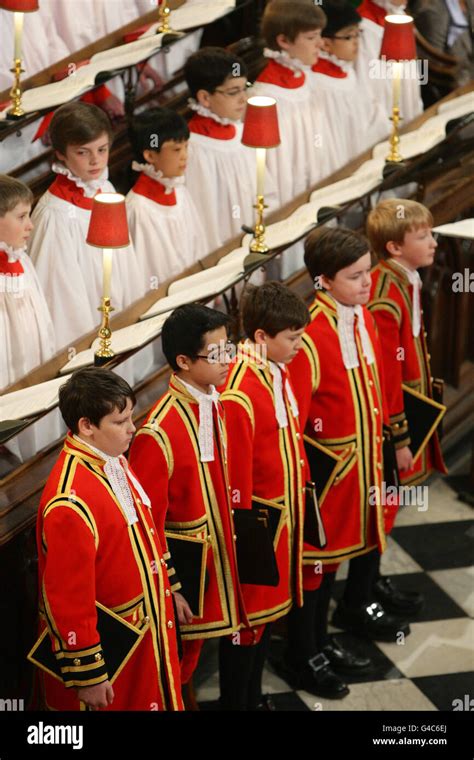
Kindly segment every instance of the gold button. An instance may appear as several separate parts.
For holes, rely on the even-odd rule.
[[[95,661],[101,661],[103,658],[101,653],[96,653],[94,659],[95,657]]]
[[[161,565],[165,565],[165,561],[162,557],[160,560]]]
[[[334,483],[337,483],[339,481],[340,477],[341,476],[336,476],[334,480]]]
[[[427,335],[427,331],[423,331],[423,335],[426,339]]]
[[[377,463],[377,469],[380,470],[382,469],[382,467],[381,463]]]
[[[296,439],[299,440],[301,439],[301,437],[300,433],[296,433]]]
[[[166,589],[165,592],[165,596],[170,597],[171,593],[169,589]]]
[[[431,359],[431,355],[429,352],[427,355],[428,360],[429,359]]]
[[[148,623],[150,622],[150,618],[149,616],[145,616],[144,620],[147,624]]]
[[[237,537],[234,533],[233,538],[234,539],[232,540],[237,541]]]
[[[231,485],[228,485],[228,491],[229,491],[233,490],[231,489]]]
[[[167,623],[167,627],[170,629],[174,628],[173,627],[173,623],[170,619]]]
[[[82,661],[78,658],[74,658],[73,663],[74,666],[80,666],[81,662]]]
[[[151,535],[155,535],[153,534],[155,533],[153,528],[151,528],[150,531]]]
[[[303,467],[305,465],[305,461],[304,459],[300,459],[300,465]]]
[[[376,443],[380,443],[381,440],[379,436],[376,436]]]
[[[207,536],[207,542],[210,543],[212,542],[212,538],[209,534],[209,536]]]
[[[137,505],[141,506],[139,505],[141,505],[141,501],[138,497],[137,500]]]
[[[306,488],[304,485],[302,488],[302,492],[304,493],[306,492]]]
[[[377,415],[379,412],[378,408],[375,407],[373,411],[375,412],[373,413]]]
[[[369,386],[372,387],[373,385],[373,381],[371,380],[369,380]]]
[[[224,464],[227,465],[228,461],[227,459],[224,459]]]
[[[231,509],[231,513],[233,517],[235,514],[235,510],[233,509]]]

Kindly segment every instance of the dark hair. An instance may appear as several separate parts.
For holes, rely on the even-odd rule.
[[[177,371],[179,368],[176,362],[176,357],[181,354],[194,360],[204,347],[204,337],[206,333],[228,325],[230,319],[228,315],[200,304],[192,304],[182,305],[174,310],[164,323],[162,330],[162,348],[166,358],[173,370]]]
[[[308,309],[301,298],[282,283],[274,281],[269,281],[260,286],[248,285],[243,293],[241,306],[243,327],[247,337],[253,340],[256,330],[262,329],[271,337],[275,337],[278,333],[286,329],[300,329],[309,323],[310,317]]]
[[[347,0],[323,0],[322,9],[327,17],[327,23],[322,36],[330,38],[342,29],[360,24],[362,19],[355,7]]]
[[[53,149],[65,155],[68,145],[82,145],[97,139],[102,133],[106,132],[111,145],[113,138],[113,132],[110,120],[104,111],[92,104],[79,101],[75,101],[66,104],[57,109],[52,118],[49,128],[49,133]]]
[[[4,217],[9,212],[13,210],[20,203],[27,205],[32,205],[34,198],[33,194],[30,188],[18,179],[9,176],[5,174],[0,174],[0,217]]]
[[[175,111],[168,108],[154,108],[137,115],[133,120],[131,130],[131,138],[136,160],[143,161],[143,152],[148,149],[153,150],[159,153],[164,143],[168,141],[183,142],[189,139],[190,133],[186,120]]]
[[[247,65],[242,58],[218,47],[205,47],[190,56],[187,61],[184,68],[184,75],[191,95],[194,99],[198,91],[202,89],[212,93],[230,77],[248,77]]]
[[[326,21],[326,17],[323,11],[313,3],[300,0],[273,0],[266,5],[261,24],[261,33],[267,46],[275,51],[280,49],[276,38],[282,33],[292,43],[300,33],[324,28]]]
[[[111,413],[117,408],[120,412],[124,410],[129,398],[135,407],[136,398],[133,390],[123,378],[110,370],[99,368],[89,367],[74,372],[65,384],[59,388],[59,409],[68,428],[74,433],[78,433],[78,423],[81,418],[87,418],[94,425],[98,427],[103,417]]]
[[[306,238],[304,248],[304,260],[307,268],[312,278],[322,275],[333,280],[338,271],[351,265],[368,252],[370,248],[368,241],[361,233],[341,227],[335,228],[321,227],[312,231]]]

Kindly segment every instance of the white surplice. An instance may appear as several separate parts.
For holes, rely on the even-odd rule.
[[[99,326],[101,317],[98,307],[101,301],[103,277],[102,250],[85,244],[92,211],[54,194],[51,187],[40,199],[33,213],[32,219],[35,225],[29,247],[29,251],[45,295],[53,319],[58,349],[71,345],[79,338]],[[113,251],[111,302],[117,313],[145,294],[143,277],[139,270],[133,245]],[[114,186],[105,180],[102,184],[102,192],[114,192]],[[84,192],[83,188],[77,188],[80,197]]]
[[[194,203],[186,187],[178,184],[168,195],[162,184],[151,176],[143,181],[144,175],[141,175],[139,182],[128,194],[126,200],[129,227],[139,266],[144,277],[146,289],[155,288],[167,280],[180,274],[207,254],[204,230]],[[165,205],[166,197],[176,201],[173,205]]]

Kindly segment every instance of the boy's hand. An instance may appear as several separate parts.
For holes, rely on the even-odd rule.
[[[114,697],[113,687],[108,680],[104,682],[93,686],[76,688],[78,699],[85,703],[85,705],[94,711],[112,704]]]
[[[396,450],[396,456],[398,469],[401,471],[411,470],[413,466],[413,456],[410,447],[406,446]]]
[[[178,620],[181,625],[186,624],[191,624],[193,619],[193,614],[185,598],[178,592],[173,592],[177,610]]]

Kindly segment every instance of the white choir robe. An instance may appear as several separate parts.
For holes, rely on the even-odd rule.
[[[130,233],[140,270],[143,274],[146,290],[156,288],[167,280],[176,277],[207,254],[204,231],[196,207],[186,187],[177,185],[168,195],[163,184],[142,172],[138,181],[126,197],[127,213]]]
[[[244,146],[241,142],[243,125],[239,123],[224,125],[216,122],[212,118],[195,114],[189,123],[191,134],[189,144],[186,184],[199,215],[206,237],[206,249],[208,253],[214,251],[239,234],[243,236],[242,225],[253,228],[255,224],[256,180],[256,153],[254,149]],[[265,182],[265,200],[269,207],[267,214],[276,208],[276,193],[271,174],[267,171]],[[231,139],[224,138],[231,134]]]
[[[55,353],[55,341],[53,325],[46,301],[33,265],[25,251],[8,249],[0,243],[0,344],[2,352],[2,359],[0,363],[0,391],[21,379],[34,369],[50,360]],[[58,413],[54,411],[6,443],[6,448],[22,461],[32,456],[48,444],[59,438],[62,432]]]
[[[40,199],[33,213],[32,219],[35,225],[29,247],[30,254],[34,263],[50,309],[55,329],[58,349],[70,346],[85,334],[99,327],[101,316],[98,310],[102,297],[103,275],[102,250],[85,244],[91,214],[92,198],[84,197],[84,189],[76,185],[76,181],[60,174],[51,187]],[[111,303],[117,313],[145,294],[145,289],[133,246],[113,251]],[[105,192],[114,192],[114,186],[109,182],[103,180],[101,190]]]
[[[370,19],[363,18],[360,25],[362,32],[357,61],[355,66],[358,79],[362,86],[372,90],[375,96],[386,111],[388,117],[392,115],[393,85],[392,79],[382,78],[374,78],[373,74],[378,71],[383,74],[384,70],[376,63],[379,59],[384,28]],[[414,78],[411,76],[416,70],[414,61],[403,64],[403,72],[404,76],[401,80],[400,101],[400,114],[403,119],[403,125],[409,123],[423,112],[423,104],[420,92],[420,82],[418,77]]]
[[[314,99],[324,111],[332,127],[333,136],[338,148],[339,165],[336,169],[340,168],[371,147],[387,137],[390,130],[390,124],[385,111],[375,98],[371,90],[360,86],[352,64],[341,61],[339,66],[333,57],[329,59],[321,57],[308,76],[314,95]]]
[[[272,59],[256,80],[251,96],[268,96],[277,100],[277,108],[281,143],[278,147],[267,150],[267,165],[274,178],[278,191],[279,206],[289,203],[298,195],[308,190],[335,171],[339,164],[338,155],[338,147],[333,137],[331,128],[323,111],[315,100],[307,75],[302,71],[296,72]]]

